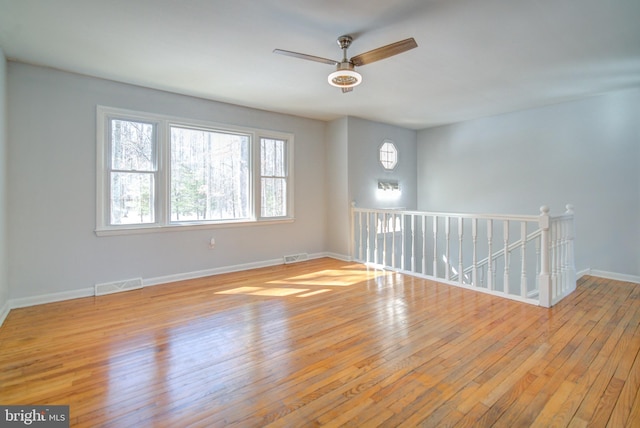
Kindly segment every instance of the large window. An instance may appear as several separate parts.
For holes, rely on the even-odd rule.
[[[98,149],[97,234],[123,233],[173,227],[206,227],[230,223],[249,223],[288,220],[292,219],[291,160],[294,137],[290,134],[192,121],[108,108],[98,107]]]
[[[176,222],[192,221],[235,220],[251,218],[250,205],[250,135],[210,130],[187,128],[180,126],[171,126],[171,221]],[[286,215],[286,210],[282,215]]]

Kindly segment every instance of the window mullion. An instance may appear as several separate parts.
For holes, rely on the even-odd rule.
[[[171,151],[169,125],[168,121],[162,120],[158,122],[157,145],[156,161],[157,195],[156,205],[157,221],[159,225],[166,225],[169,223],[170,197],[170,155]]]
[[[251,192],[252,210],[254,220],[259,220],[261,217],[262,173],[262,154],[261,150],[262,142],[262,137],[256,133],[252,133],[251,138],[251,142],[250,177],[250,181],[252,184],[250,192]]]

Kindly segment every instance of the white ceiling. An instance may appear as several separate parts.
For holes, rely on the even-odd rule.
[[[0,0],[0,46],[9,59],[210,99],[328,121],[343,116],[354,116],[416,129],[554,103],[632,87],[640,87],[640,0],[210,0]],[[332,66],[271,53],[275,47],[339,60],[342,56],[335,39],[345,33],[355,37],[348,57],[412,36],[420,47],[394,57],[360,67],[364,82],[347,95],[326,83]]]

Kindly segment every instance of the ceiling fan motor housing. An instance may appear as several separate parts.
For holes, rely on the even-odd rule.
[[[343,61],[336,66],[336,71],[330,74],[328,79],[330,84],[334,86],[341,87],[352,87],[357,85],[361,83],[362,79],[361,75],[354,71],[354,66],[351,62],[347,61]]]

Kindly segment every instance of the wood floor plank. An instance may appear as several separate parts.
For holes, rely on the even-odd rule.
[[[69,404],[72,427],[168,426],[301,427],[313,426],[348,427],[403,426],[445,427],[536,426],[639,426],[640,417],[640,285],[586,276],[580,280],[576,291],[551,309],[536,307],[426,280],[332,259],[321,259],[154,286],[133,291],[12,310],[0,330],[0,404]]]
[[[625,426],[633,426],[634,422],[640,421],[640,390],[638,390],[630,412],[628,417]]]
[[[636,395],[640,389],[640,353],[636,352],[632,367],[627,374],[620,367],[615,375],[619,376],[627,376],[623,387],[614,409],[607,425],[611,427],[623,426],[627,423]],[[632,349],[637,347],[638,342],[640,342],[640,335],[636,332],[634,336],[634,341],[636,345]],[[627,353],[631,354],[632,352]]]
[[[588,421],[595,417],[602,422],[603,419],[605,424],[612,410],[607,407],[604,411],[604,415],[600,414],[602,411],[602,401],[623,356],[628,352],[628,345],[624,339],[623,334],[630,324],[633,325],[632,330],[634,333],[640,319],[640,311],[637,306],[632,310],[626,310],[623,315],[617,312],[618,316],[614,316],[607,324],[607,338],[597,358],[601,359],[601,363],[590,367],[601,366],[592,382],[576,414],[577,418]],[[619,392],[617,387],[620,383],[616,381],[616,386],[614,390]],[[593,375],[597,373],[592,369]]]

